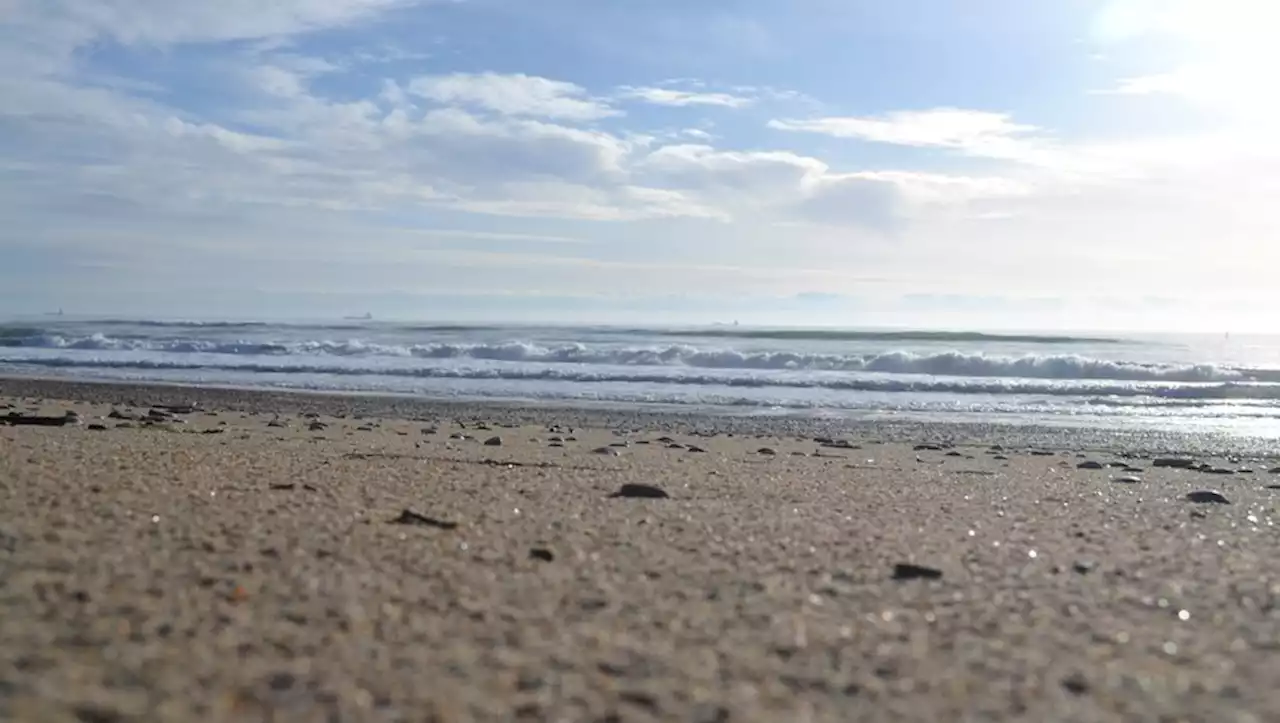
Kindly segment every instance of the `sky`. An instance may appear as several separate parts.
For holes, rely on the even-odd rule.
[[[1280,2],[1256,0],[392,0],[0,0],[0,317],[47,312],[201,318],[316,318],[369,312],[380,318],[533,321],[744,323],[803,325],[1280,331],[1280,265],[1280,89],[1270,76],[1280,62]]]

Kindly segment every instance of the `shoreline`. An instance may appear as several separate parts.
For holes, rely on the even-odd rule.
[[[722,415],[703,410],[681,410],[643,406],[545,401],[452,400],[391,393],[345,392],[206,386],[177,383],[69,379],[54,377],[0,375],[0,396],[70,400],[119,405],[135,404],[198,405],[233,411],[289,414],[308,413],[402,419],[488,419],[510,424],[562,424],[587,427],[654,430],[686,433],[791,436],[846,436],[904,443],[955,443],[1079,451],[1107,451],[1149,454],[1242,455],[1280,459],[1280,444],[1276,439],[1223,433],[1117,429],[966,421],[927,421],[889,418],[861,419],[784,414],[776,415]]]

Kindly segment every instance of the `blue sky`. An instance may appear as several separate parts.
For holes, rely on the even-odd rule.
[[[1280,95],[1269,77],[1280,8],[1262,0],[900,0],[706,0],[702,2],[598,0],[190,0],[0,0],[0,214],[0,316],[48,311],[166,316],[295,317],[359,313],[412,318],[698,322],[735,318],[760,323],[1014,327],[1259,329],[1274,324],[1280,224],[1273,200],[1280,189]]]

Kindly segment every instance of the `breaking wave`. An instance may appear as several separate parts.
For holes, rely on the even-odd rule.
[[[640,346],[572,343],[545,346],[521,341],[474,343],[383,344],[361,341],[312,340],[291,342],[109,336],[101,334],[75,337],[43,333],[0,336],[0,347],[54,350],[286,357],[294,356],[366,358],[385,357],[430,360],[461,360],[639,367],[687,367],[703,369],[854,372],[911,375],[1034,379],[1187,382],[1280,382],[1280,370],[1239,368],[1209,364],[1179,365],[1097,359],[1073,354],[1033,354],[1010,356],[954,351],[925,353],[901,350],[876,353],[844,354],[709,349],[680,344]],[[25,359],[8,359],[23,364]]]
[[[316,375],[397,377],[427,379],[453,379],[658,384],[760,388],[767,387],[891,393],[916,393],[1065,396],[1108,398],[1152,397],[1157,399],[1214,400],[1239,399],[1280,400],[1280,384],[1226,382],[1220,383],[1179,383],[1072,380],[925,378],[852,378],[831,374],[800,377],[770,373],[691,373],[668,369],[642,370],[593,369],[578,367],[513,367],[369,366],[326,364],[320,361],[296,359],[270,363],[246,360],[232,363],[162,359],[95,359],[60,357],[13,359],[0,357],[0,363],[59,369],[184,370]]]

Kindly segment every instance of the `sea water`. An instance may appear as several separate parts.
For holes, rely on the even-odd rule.
[[[626,328],[597,326],[463,325],[361,321],[322,323],[203,322],[48,318],[0,324],[0,373],[125,381],[152,381],[259,388],[407,394],[433,398],[636,405],[673,405],[703,412],[733,414],[789,414],[1150,428],[1280,437],[1280,336],[1020,333],[834,329],[772,329],[731,326]]]

